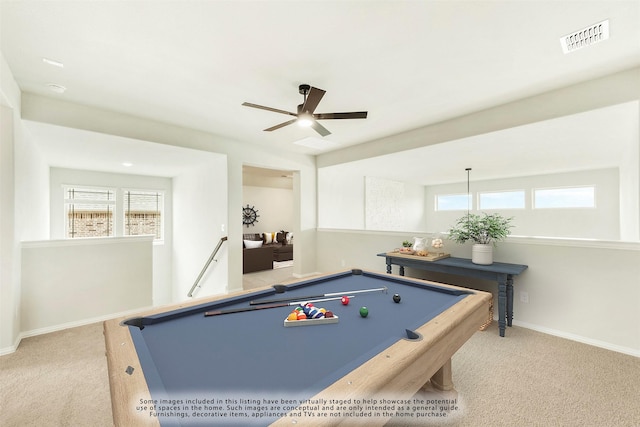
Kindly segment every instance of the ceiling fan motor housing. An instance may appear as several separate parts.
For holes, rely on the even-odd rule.
[[[311,86],[307,84],[303,84],[299,85],[299,93],[303,95],[307,95],[310,90]]]

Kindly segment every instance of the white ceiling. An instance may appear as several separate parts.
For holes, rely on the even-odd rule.
[[[191,128],[280,150],[313,154],[370,141],[599,76],[640,65],[640,2],[636,1],[288,1],[0,1],[1,50],[21,90]],[[333,133],[323,139],[330,148],[306,148],[293,142],[318,136],[314,131],[291,126],[269,133],[261,130],[289,119],[284,115],[240,106],[245,101],[291,111],[302,101],[297,85],[307,83],[327,91],[316,112],[369,111],[367,120],[338,120],[322,122]],[[611,36],[608,40],[564,56],[558,38],[608,18]],[[46,84],[53,83],[67,87],[64,95],[50,91]],[[43,57],[64,63],[63,69],[43,62]]]

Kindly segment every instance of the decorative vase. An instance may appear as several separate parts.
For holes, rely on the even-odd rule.
[[[493,263],[493,246],[490,244],[474,244],[472,248],[472,263],[476,264],[485,265],[489,265]]]
[[[444,241],[442,235],[438,234],[437,234],[432,237],[431,247],[433,248],[433,252],[440,256],[444,255]]]

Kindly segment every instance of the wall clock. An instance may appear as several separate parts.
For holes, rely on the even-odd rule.
[[[248,203],[247,206],[243,208],[243,224],[249,227],[249,225],[255,225],[255,223],[259,221],[258,220],[259,214],[258,216],[257,211],[254,206],[249,207]]]

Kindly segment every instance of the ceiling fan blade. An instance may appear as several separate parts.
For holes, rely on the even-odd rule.
[[[316,121],[314,120],[311,125],[311,127],[323,137],[331,134],[331,132],[329,131],[324,127]]]
[[[271,131],[276,130],[293,123],[297,121],[297,118],[279,124],[269,128],[263,130],[266,131]]]
[[[302,111],[310,113],[314,112],[326,91],[313,87],[311,87],[309,92],[306,98],[306,100],[302,108]]]
[[[352,112],[330,113],[322,113],[314,114],[314,118],[317,120],[334,119],[363,119],[367,118],[367,114],[366,110],[361,112]]]
[[[259,105],[246,102],[245,102],[241,105],[245,106],[260,109],[289,115],[298,117],[297,116],[297,114],[283,110],[273,108]]]

